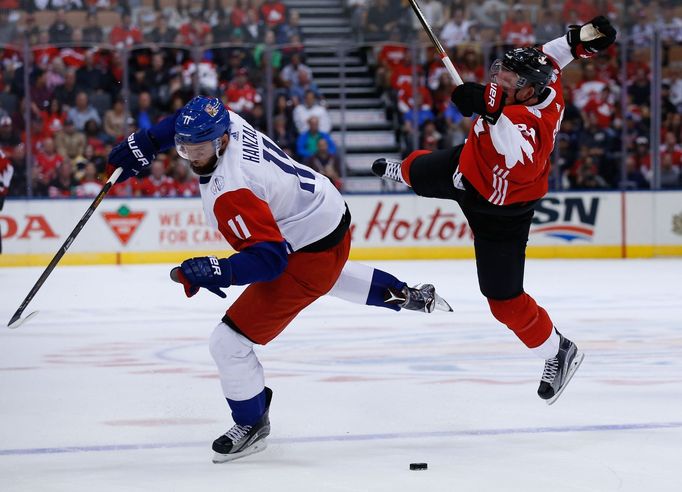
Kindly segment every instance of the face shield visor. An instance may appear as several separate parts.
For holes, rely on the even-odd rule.
[[[526,78],[521,77],[516,73],[504,66],[501,59],[498,59],[493,62],[489,71],[489,75],[490,81],[497,84],[506,91],[511,92],[522,88],[526,86],[527,82]]]
[[[216,157],[220,157],[221,137],[209,141],[198,143],[185,143],[179,135],[175,135],[175,144],[177,152],[180,157],[192,162],[206,162],[215,156]]]

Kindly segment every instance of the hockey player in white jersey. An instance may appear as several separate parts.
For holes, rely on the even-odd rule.
[[[223,298],[227,296],[220,288],[250,284],[229,308],[211,336],[210,351],[218,367],[222,388],[236,424],[213,442],[214,462],[228,461],[263,450],[270,427],[268,415],[272,392],[264,383],[263,369],[253,350],[253,344],[266,344],[276,337],[304,308],[323,295],[328,294],[355,302],[398,310],[402,308],[427,312],[451,309],[429,283],[412,289],[389,273],[347,260],[350,248],[350,213],[341,195],[327,178],[295,162],[265,135],[257,131],[238,115],[227,110],[219,99],[197,96],[173,116],[166,118],[147,131],[138,131],[114,148],[109,157],[110,164],[124,169],[119,182],[135,175],[151,163],[156,155],[174,145],[180,156],[188,160],[193,171],[199,176],[203,207],[208,223],[220,231],[237,253],[227,258],[203,257],[189,259],[171,271],[171,277],[182,284],[189,298],[203,287]]]

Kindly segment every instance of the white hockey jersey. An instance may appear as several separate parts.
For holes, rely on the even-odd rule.
[[[229,143],[212,176],[200,178],[200,188],[205,215],[209,224],[220,231],[233,248],[238,251],[259,242],[277,242],[286,241],[290,252],[296,251],[328,235],[338,226],[345,211],[345,201],[329,179],[292,159],[265,135],[257,131],[242,118],[230,111]]]

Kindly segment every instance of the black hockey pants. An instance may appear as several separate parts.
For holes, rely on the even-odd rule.
[[[464,191],[454,187],[453,178],[457,168],[462,146],[458,146],[451,149],[437,151],[416,157],[410,167],[410,179],[413,191],[419,196],[457,200],[474,234],[474,244],[479,285],[483,295],[490,299],[505,300],[514,298],[523,293],[523,283],[526,246],[533,213],[534,203],[526,203],[521,205],[497,206],[490,203],[475,190],[472,185],[463,178]]]

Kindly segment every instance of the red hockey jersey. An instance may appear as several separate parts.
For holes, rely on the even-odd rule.
[[[475,120],[460,156],[459,171],[484,198],[496,205],[505,205],[536,200],[545,195],[548,189],[548,177],[550,169],[550,157],[564,112],[564,103],[559,69],[573,59],[565,39],[561,38],[543,46],[543,50],[555,63],[555,74],[549,85],[549,95],[541,102],[534,106],[512,105],[505,107],[496,125],[491,125],[479,117]]]

